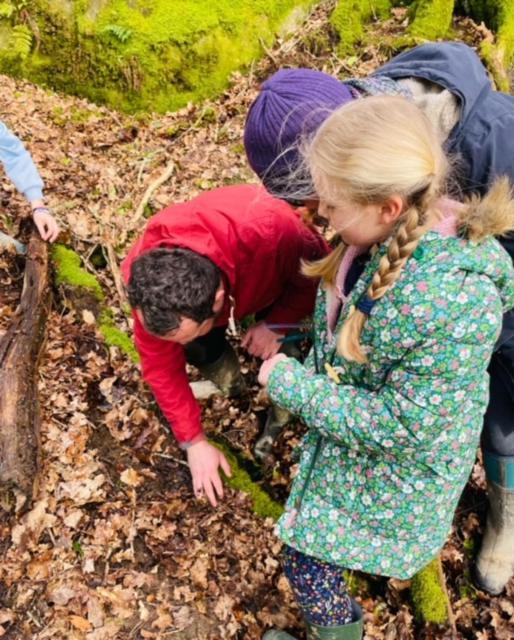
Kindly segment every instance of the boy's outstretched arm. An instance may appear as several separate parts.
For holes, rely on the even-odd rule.
[[[34,222],[40,234],[44,240],[54,241],[59,233],[59,226],[44,203],[43,198],[43,182],[30,154],[19,139],[8,129],[4,123],[0,121],[0,160],[4,167],[7,174],[18,190],[30,202]]]

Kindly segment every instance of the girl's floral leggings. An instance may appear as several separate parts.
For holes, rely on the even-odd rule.
[[[352,608],[351,601],[343,575],[343,568],[325,562],[304,554],[286,545],[282,551],[283,557],[284,572],[306,619],[311,623],[322,626],[334,626],[346,624],[352,621]]]

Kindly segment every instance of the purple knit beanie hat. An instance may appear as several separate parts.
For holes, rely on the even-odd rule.
[[[350,88],[335,78],[323,72],[304,68],[279,70],[263,83],[259,94],[250,108],[245,125],[244,144],[249,163],[268,190],[283,198],[287,192],[295,193],[299,186],[289,184],[291,175],[295,175],[300,165],[299,144],[302,138],[314,133],[328,116],[337,108],[353,98]]]

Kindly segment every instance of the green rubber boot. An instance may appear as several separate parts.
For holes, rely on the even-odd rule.
[[[292,414],[288,411],[274,404],[268,410],[266,422],[262,433],[256,442],[254,449],[254,454],[256,458],[262,461],[266,459],[271,452],[274,443],[283,429],[292,419]]]
[[[240,365],[238,357],[232,346],[228,345],[221,356],[215,362],[207,364],[196,365],[203,377],[213,382],[220,390],[225,395],[229,397],[235,397],[242,394],[246,390],[246,386],[240,370]]]
[[[265,460],[271,452],[274,443],[283,429],[293,418],[293,414],[273,403],[268,411],[265,425],[262,433],[256,442],[253,451],[256,458],[261,461]],[[300,359],[301,353],[297,346],[293,343],[285,343],[281,348],[279,352],[296,359]]]
[[[307,632],[307,640],[362,640],[363,634],[363,622],[362,611],[360,607],[356,602],[352,600],[353,622],[346,624],[326,627],[306,622]],[[278,630],[270,630],[263,635],[263,640],[298,640],[286,632]]]
[[[476,565],[475,575],[478,586],[491,594],[496,595],[502,591],[509,580],[514,574],[514,457],[500,457],[484,451],[484,464],[486,472],[489,509],[485,533]]]

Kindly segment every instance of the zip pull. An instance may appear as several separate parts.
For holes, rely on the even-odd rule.
[[[228,323],[228,331],[229,335],[233,336],[237,336],[237,329],[235,321],[234,313],[235,307],[235,301],[233,297],[229,295],[229,299],[230,307]]]
[[[341,380],[338,373],[336,371],[333,366],[328,363],[324,363],[324,367],[329,378],[337,384],[341,384]]]

